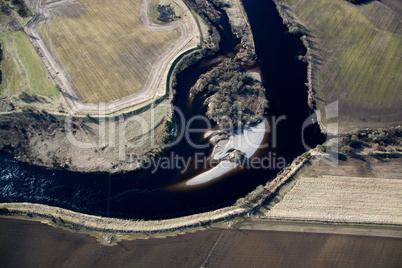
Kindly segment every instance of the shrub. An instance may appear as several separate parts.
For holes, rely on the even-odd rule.
[[[8,3],[7,4],[3,2],[1,2],[0,7],[1,12],[7,15],[8,15],[12,12],[11,11],[10,7]],[[0,60],[1,62],[1,57]]]
[[[8,215],[9,214],[9,210],[6,208],[0,208],[0,215]]]

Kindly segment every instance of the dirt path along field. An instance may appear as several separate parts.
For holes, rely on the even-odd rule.
[[[190,49],[194,48],[199,44],[201,35],[194,18],[187,6],[180,0],[171,0],[182,15],[180,20],[166,24],[154,24],[149,17],[148,9],[150,1],[136,1],[122,0],[117,3],[107,0],[87,0],[79,1],[65,0],[42,5],[38,5],[37,16],[26,28],[30,40],[43,60],[49,72],[56,82],[69,104],[76,113],[87,114],[95,114],[99,112],[99,103],[108,103],[106,113],[114,112],[149,100],[166,94],[167,80],[167,74],[174,60],[181,54]]]

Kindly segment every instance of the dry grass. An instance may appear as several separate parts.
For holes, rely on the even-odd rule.
[[[298,180],[296,185],[286,196],[283,201],[278,204],[265,214],[268,218],[273,218],[326,221],[341,222],[373,223],[388,224],[402,224],[402,180],[396,179],[363,178],[351,177],[329,176],[324,176],[319,178],[309,178],[305,177]]]
[[[283,0],[282,2],[291,10],[298,21],[307,28],[308,38],[313,52],[312,57],[313,68],[312,79],[313,87],[318,93],[318,108],[322,108],[327,104],[336,100],[340,100],[340,117],[346,121],[341,123],[341,127],[347,130],[370,126],[370,120],[383,126],[400,121],[402,96],[400,92],[402,81],[402,63],[401,59],[402,33],[401,15],[383,4],[376,1],[366,4],[357,6],[342,0]],[[347,120],[354,123],[355,125],[347,124]]]
[[[179,30],[161,31],[148,30],[139,20],[140,1],[121,0],[117,3],[109,0],[85,0],[75,4],[69,5],[55,11],[57,15],[47,22],[40,25],[39,29],[43,38],[49,47],[56,55],[69,75],[71,80],[84,102],[92,103],[107,102],[140,92],[144,86],[159,55],[167,50],[180,36]]]

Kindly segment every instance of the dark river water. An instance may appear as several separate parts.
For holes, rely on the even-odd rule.
[[[194,160],[188,169],[160,169],[154,173],[150,170],[137,171],[122,175],[92,175],[61,171],[53,171],[18,162],[7,155],[0,154],[0,202],[30,202],[56,206],[84,213],[110,217],[154,219],[171,218],[215,209],[231,205],[239,198],[244,196],[258,186],[274,178],[281,166],[275,162],[290,163],[294,158],[306,151],[302,143],[302,124],[311,113],[307,105],[306,64],[296,60],[297,55],[306,53],[299,36],[289,35],[277,12],[273,1],[243,0],[244,5],[250,21],[254,37],[258,59],[253,68],[261,73],[270,106],[266,117],[269,122],[278,122],[275,134],[267,134],[264,140],[269,146],[256,152],[254,158],[266,158],[266,163],[260,168],[240,168],[222,177],[205,184],[190,187],[182,183],[205,170],[201,163],[196,169],[195,162],[196,155],[209,155],[212,148],[203,137],[203,133],[192,133],[189,138],[198,145],[206,145],[204,149],[194,149],[184,138],[167,152],[166,156],[181,157]],[[189,100],[189,89],[196,82],[200,75],[210,70],[225,58],[232,57],[237,52],[239,40],[232,35],[225,15],[220,32],[223,37],[220,46],[220,51],[213,57],[204,59],[178,75],[174,105],[183,111],[186,122],[195,115],[204,115],[207,109],[202,104],[204,100],[203,96],[198,96],[193,100]],[[304,131],[307,144],[312,148],[326,139],[320,132],[318,126],[314,125]],[[199,120],[194,122],[194,127],[205,128],[206,124]]]

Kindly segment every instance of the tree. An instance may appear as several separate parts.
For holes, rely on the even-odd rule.
[[[2,13],[9,15],[11,12],[11,11],[10,7],[8,3],[1,2],[1,6],[0,8]]]

